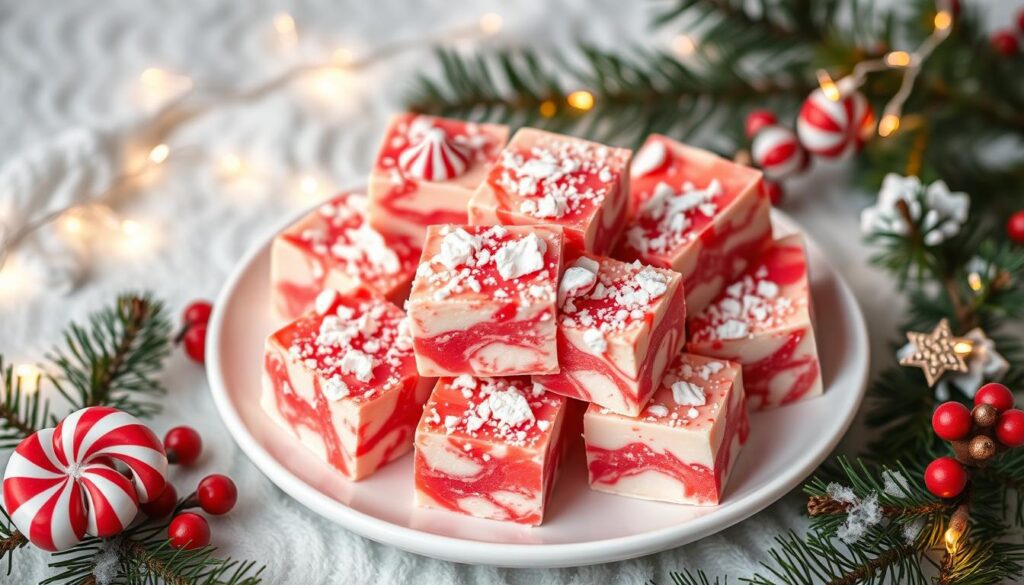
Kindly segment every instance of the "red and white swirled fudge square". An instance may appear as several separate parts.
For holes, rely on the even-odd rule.
[[[679,274],[671,271],[584,254],[564,270],[559,289],[558,353],[560,372],[552,375],[534,376],[533,380],[549,391],[586,401],[625,415],[637,416],[657,386],[668,364],[683,346],[686,315],[684,288]]]
[[[672,269],[682,274],[687,296],[687,306],[691,316],[703,309],[723,288],[745,270],[755,259],[758,252],[771,239],[770,200],[760,190],[761,172],[732,162],[706,151],[686,146],[661,135],[651,135],[632,162],[630,195],[632,214],[619,248],[618,256],[628,260],[638,259],[647,264]]]
[[[691,334],[687,347],[689,352],[736,361],[742,365],[748,399],[752,408],[758,410],[775,407],[822,394],[822,380],[812,321],[812,302],[808,282],[806,257],[802,238],[796,234],[775,241],[764,252],[756,264],[738,280],[729,285],[717,299],[690,322]]]
[[[721,500],[730,472],[749,433],[749,422],[740,367],[734,363],[683,353],[677,356],[648,405],[638,417],[626,417],[591,404],[584,417],[584,435],[591,488],[596,490],[637,498],[698,505],[717,505]]]
[[[363,193],[347,192],[338,195],[279,234],[273,242],[271,257],[272,304],[275,316],[289,322],[311,309],[316,295],[327,288],[345,292],[361,285],[369,286],[398,305],[407,297],[420,254],[419,242],[400,236],[383,236],[366,222],[367,197]]]
[[[404,112],[391,118],[370,176],[370,222],[379,232],[413,238],[416,243],[421,241],[428,225],[451,223],[464,224],[468,222],[467,205],[472,194],[485,177],[491,165],[508,139],[508,126],[472,123]]]
[[[443,509],[479,517],[535,525],[542,523],[546,503],[550,495],[564,451],[563,423],[567,415],[568,399],[535,388],[527,377],[480,378],[465,375],[439,380],[426,406],[416,432],[416,452],[414,469],[417,506]]]
[[[417,365],[421,376],[454,376],[462,374],[481,376],[506,376],[557,372],[556,317],[557,284],[561,272],[563,239],[562,229],[557,226],[518,227],[514,226],[430,226],[407,306],[411,323]]]
[[[342,295],[328,288],[316,298],[315,309],[274,333],[267,340],[264,359],[262,407],[268,415],[334,468],[353,480],[364,478],[411,449],[415,428],[435,380],[417,375],[404,312],[369,289],[360,288]]]
[[[625,221],[629,178],[627,170],[632,151],[530,128],[524,128],[517,131],[469,202],[469,222],[475,225],[521,225],[554,224],[564,226],[568,246],[574,250],[605,254],[609,252],[620,234]]]

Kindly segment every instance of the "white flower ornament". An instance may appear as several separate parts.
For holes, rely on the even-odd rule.
[[[923,233],[923,243],[928,246],[935,246],[958,234],[969,213],[970,200],[968,194],[951,192],[943,181],[937,181],[924,188],[917,176],[905,177],[890,172],[883,180],[876,204],[863,210],[861,216],[861,228],[866,235],[885,234],[903,236],[910,234],[912,226],[898,207],[900,200],[906,204],[909,218]]]

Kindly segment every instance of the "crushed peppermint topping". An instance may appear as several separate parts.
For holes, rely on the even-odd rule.
[[[465,401],[457,405],[445,400],[438,401],[427,418],[428,423],[444,427],[445,434],[459,432],[475,438],[485,433],[509,445],[522,446],[532,444],[552,427],[552,410],[561,404],[561,399],[556,396],[547,394],[541,386],[531,383],[528,378],[476,378],[469,376],[460,376],[447,383],[451,389],[459,392]],[[454,408],[458,409],[442,418],[436,411],[449,412]]]
[[[546,243],[534,233],[530,233],[525,238],[505,242],[494,255],[494,261],[501,276],[506,280],[510,280],[539,271],[544,267],[544,254],[547,249]]]
[[[318,294],[315,299],[314,306],[317,313],[321,315],[325,315],[335,303],[337,296],[337,292],[333,289],[325,289]]]
[[[693,240],[697,235],[697,230],[692,229],[696,217],[712,218],[718,211],[717,200],[724,192],[718,179],[712,179],[705,188],[700,189],[688,182],[684,183],[681,191],[677,191],[667,183],[661,181],[656,185],[650,198],[643,203],[633,224],[626,232],[626,242],[629,247],[642,253],[664,253]]]
[[[768,270],[762,266],[727,287],[722,296],[702,311],[694,320],[694,339],[702,341],[743,339],[754,333],[785,325],[792,316],[799,310],[806,300],[795,300],[789,296],[783,295],[778,284],[768,279]]]
[[[717,376],[728,367],[726,362],[715,361],[688,354],[680,354],[666,371],[661,386],[652,397],[648,405],[641,415],[641,420],[677,428],[705,428],[719,417],[727,399],[727,393],[735,381],[735,375]],[[602,410],[600,414],[618,416],[608,411]]]
[[[647,411],[652,415],[658,417],[663,417],[669,415],[669,409],[665,406],[661,404],[653,404],[647,407]]]
[[[680,380],[673,383],[671,387],[673,398],[676,404],[682,406],[682,405],[701,406],[706,404],[706,397],[703,389],[699,386],[691,382],[684,380]]]
[[[560,302],[561,314],[561,324],[566,327],[585,330],[584,339],[588,346],[596,352],[605,350],[604,339],[607,334],[624,330],[638,323],[643,323],[668,291],[673,275],[666,271],[642,265],[638,262],[626,263],[604,258],[599,263],[588,257],[582,257],[568,269],[560,287],[563,297]],[[594,279],[591,283],[584,273],[594,274]],[[578,277],[569,274],[575,269],[579,271]]]

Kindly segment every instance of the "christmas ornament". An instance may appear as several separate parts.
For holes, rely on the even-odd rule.
[[[927,466],[924,477],[927,489],[936,496],[942,498],[950,498],[955,497],[961,493],[966,485],[968,479],[968,475],[962,464],[951,457],[938,457]]]
[[[994,32],[991,38],[991,43],[994,50],[998,53],[1004,56],[1009,57],[1018,53],[1019,49],[1019,44],[1016,37],[1012,31],[1008,30]]]
[[[975,328],[962,337],[970,342],[970,350],[964,357],[968,368],[966,372],[958,372],[950,371],[941,377],[935,386],[935,395],[937,399],[942,401],[949,400],[952,396],[952,389],[955,388],[964,395],[972,398],[985,380],[999,379],[1009,370],[1009,363],[995,348],[994,342],[986,336],[982,328]],[[897,352],[897,357],[901,359],[910,355],[915,351],[913,343],[907,343]]]
[[[1012,392],[1005,385],[998,383],[989,383],[980,388],[975,395],[974,400],[976,406],[986,404],[994,407],[996,414],[1005,411],[1013,407],[1014,399]]]
[[[865,97],[860,92],[854,92],[835,101],[826,96],[823,90],[820,88],[813,91],[805,101],[799,113],[797,123],[797,133],[800,142],[809,153],[826,158],[836,158],[853,145],[859,150],[874,129],[874,116],[872,110]]]
[[[995,427],[995,434],[1000,443],[1010,448],[1018,447],[1024,444],[1024,411],[1017,409],[1008,409],[1000,414]]]
[[[164,489],[167,464],[166,456],[158,438],[134,416],[110,407],[90,407],[72,413],[54,428],[40,430],[22,441],[15,450],[5,472],[3,486],[4,506],[16,527],[37,547],[50,551],[64,550],[77,544],[86,534],[108,538],[120,532],[135,518],[139,504],[155,499]],[[130,478],[119,471],[115,464],[125,465],[130,472]]]
[[[1024,209],[1011,215],[1007,222],[1006,230],[1009,238],[1016,243],[1020,244],[1024,244]]]
[[[405,149],[399,156],[399,165],[405,174],[421,180],[432,181],[446,181],[459,176],[466,171],[469,161],[469,155],[464,147],[449,140],[446,132],[442,128],[434,127],[423,132],[422,138]]]
[[[168,536],[171,546],[178,549],[191,550],[204,547],[210,544],[211,534],[209,525],[205,518],[197,514],[189,512],[185,512],[177,515],[173,518],[168,527]]]
[[[767,110],[756,110],[748,114],[745,123],[745,132],[748,139],[753,139],[759,132],[762,128],[777,124],[777,120],[774,114]]]
[[[212,474],[200,481],[196,491],[196,497],[202,509],[209,514],[220,515],[227,513],[233,508],[237,501],[237,489],[235,483],[227,476],[220,474]]]
[[[863,210],[861,216],[861,229],[867,235],[890,235],[909,236],[916,231],[920,233],[924,244],[934,246],[958,234],[969,215],[970,198],[965,194],[950,192],[944,181],[937,181],[924,187],[917,176],[904,177],[890,172],[883,180],[876,204]]]
[[[200,434],[192,428],[187,426],[179,426],[171,429],[166,433],[163,444],[166,451],[169,462],[186,466],[192,465],[200,456],[202,449],[202,442]]]
[[[780,179],[788,177],[805,168],[809,158],[794,133],[787,128],[777,125],[770,125],[761,128],[753,139],[751,150],[751,156],[756,165],[762,169],[770,179]]]
[[[949,441],[964,439],[971,430],[973,423],[970,410],[960,402],[946,402],[938,407],[933,414],[932,425],[934,432],[942,439]]]
[[[966,372],[968,368],[964,358],[970,351],[970,342],[964,338],[954,337],[946,319],[942,319],[932,332],[928,333],[907,331],[907,336],[914,350],[908,355],[898,360],[901,365],[917,367],[922,369],[929,387],[934,386],[943,373],[949,371]]]

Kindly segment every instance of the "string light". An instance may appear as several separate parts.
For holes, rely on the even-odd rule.
[[[242,158],[238,155],[233,153],[225,153],[218,157],[216,167],[219,175],[226,179],[234,179],[243,174],[246,165]]]
[[[544,100],[539,106],[539,112],[542,117],[546,118],[550,118],[554,116],[557,112],[557,106],[555,102],[551,100]]]
[[[288,13],[284,12],[276,15],[273,19],[273,26],[279,41],[284,47],[291,48],[297,45],[297,30],[294,18]]]
[[[891,113],[886,113],[881,119],[878,125],[878,132],[881,137],[887,137],[893,134],[900,127],[900,118],[898,115]]]
[[[481,16],[479,22],[480,30],[487,35],[495,35],[499,33],[503,27],[503,18],[498,13],[486,13]]]
[[[13,371],[17,379],[21,391],[27,394],[33,394],[39,390],[39,381],[42,374],[41,370],[36,365],[29,363],[24,363],[16,366]]]
[[[141,225],[136,221],[128,219],[122,221],[120,225],[121,231],[124,236],[128,238],[135,238],[139,237],[143,230]]]
[[[980,292],[983,288],[983,284],[981,276],[978,272],[971,272],[968,276],[968,284],[971,290],[975,292]]]
[[[170,154],[170,149],[168,145],[162,143],[155,146],[149,151],[148,158],[151,163],[158,165],[166,161]]]
[[[671,45],[673,52],[680,57],[686,57],[692,55],[696,50],[696,42],[691,36],[683,34],[677,36],[672,40]]]
[[[973,343],[966,341],[960,341],[955,343],[953,347],[953,351],[958,354],[964,356],[970,355],[973,350]]]
[[[839,88],[828,72],[820,68],[817,72],[817,76],[820,88],[821,88],[825,97],[832,101],[839,101],[842,96]]]
[[[351,49],[345,48],[338,48],[332,52],[331,60],[336,66],[345,67],[351,66],[355,60],[355,54]]]
[[[911,62],[911,56],[905,51],[891,51],[885,57],[885,61],[888,66],[899,68],[908,66]]]
[[[586,90],[578,90],[570,93],[566,99],[567,103],[572,107],[583,111],[587,111],[593,108],[595,104],[595,98],[593,94]]]
[[[952,13],[948,10],[938,10],[933,21],[935,29],[941,31],[948,30],[952,24]]]

